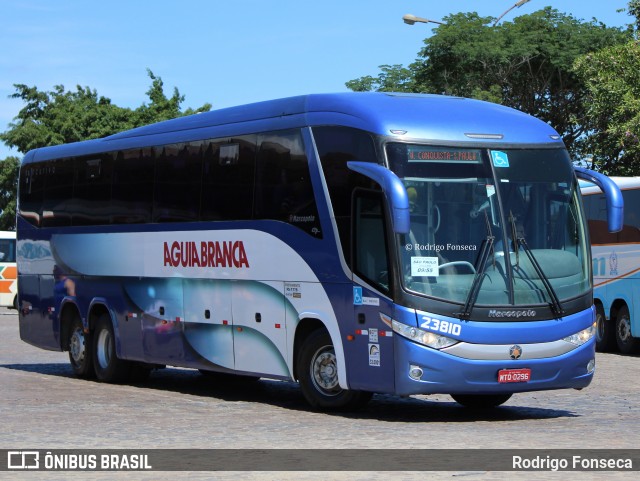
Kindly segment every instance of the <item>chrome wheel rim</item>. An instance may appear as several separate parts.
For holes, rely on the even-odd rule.
[[[626,316],[621,318],[618,324],[618,334],[620,339],[625,342],[629,341],[631,337],[630,318]]]
[[[74,329],[74,330],[71,336],[69,344],[69,351],[72,359],[76,364],[80,365],[84,361],[86,353],[86,340],[82,328],[78,327]]]
[[[335,396],[341,392],[338,381],[337,360],[332,346],[323,346],[315,352],[310,368],[312,381],[316,389],[326,395],[331,396]]]

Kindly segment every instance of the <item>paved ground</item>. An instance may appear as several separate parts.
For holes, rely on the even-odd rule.
[[[0,449],[155,448],[304,448],[315,449],[338,448],[468,448],[537,449],[640,448],[640,358],[598,353],[596,378],[589,388],[582,391],[557,391],[515,395],[505,406],[490,413],[469,412],[456,404],[447,396],[411,397],[376,396],[362,412],[355,414],[323,414],[309,411],[296,385],[292,383],[266,381],[230,387],[211,385],[195,371],[172,369],[153,372],[148,382],[141,386],[104,384],[73,378],[66,353],[39,350],[19,340],[16,311],[0,310]],[[215,473],[193,473],[188,479],[447,479],[460,476],[471,479],[567,479],[560,473],[452,472],[443,473]],[[178,479],[185,473],[153,473],[116,474],[112,473],[92,473],[91,479]],[[630,473],[582,473],[569,474],[575,479],[634,479]],[[70,479],[73,473],[19,473],[25,479]],[[1,479],[19,479],[14,473],[0,473]],[[75,479],[87,479],[86,475],[76,474]]]

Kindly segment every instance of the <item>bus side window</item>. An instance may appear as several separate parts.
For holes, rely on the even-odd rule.
[[[42,209],[42,226],[46,227],[65,226],[71,226],[71,199],[69,195],[73,188],[74,173],[73,162],[73,158],[63,158],[49,162],[49,167],[45,178]]]
[[[75,159],[75,178],[71,211],[72,217],[72,225],[94,225],[109,224],[111,215],[111,187],[113,163],[113,157],[109,153],[100,156],[82,157]]]
[[[20,174],[19,205],[19,211],[21,216],[30,223],[38,227],[41,222],[44,182],[45,177],[44,172],[45,168],[38,164],[34,164],[23,168]]]
[[[301,134],[297,130],[260,135],[260,145],[257,164],[255,192],[254,215],[255,219],[270,219],[283,221],[293,225],[317,237],[321,237],[320,224],[311,181],[308,163]]]
[[[200,213],[200,194],[202,178],[202,144],[194,142],[190,144],[168,145],[158,150],[158,155],[155,166],[155,174],[153,218],[153,222],[174,222],[197,221]]]
[[[388,251],[385,233],[385,223],[382,193],[377,192],[358,190],[354,197],[354,209],[353,220],[354,244],[353,255],[356,273],[373,284],[378,286],[384,291],[389,291],[389,274]]]
[[[636,189],[632,190],[622,190],[624,202],[624,223],[623,230],[617,234],[619,243],[640,243],[640,190]]]
[[[114,165],[112,192],[112,222],[121,224],[146,223],[151,221],[153,193],[154,165],[155,154],[153,148],[144,148],[117,152]]]
[[[212,141],[203,146],[204,151],[202,176],[201,221],[230,220],[247,220],[252,218],[253,194],[253,189],[255,166],[256,136],[251,135]]]
[[[374,143],[370,133],[352,128],[327,126],[325,127],[312,127],[313,134],[327,187],[343,251],[343,255],[347,264],[351,266],[351,258],[350,254],[351,246],[351,205],[353,190],[358,187],[369,188],[377,188],[376,184],[366,177],[348,169],[347,162],[354,160],[368,162],[377,162],[377,157]]]

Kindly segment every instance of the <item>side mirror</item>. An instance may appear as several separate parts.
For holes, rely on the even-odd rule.
[[[357,172],[373,180],[380,185],[390,206],[392,217],[393,231],[398,234],[405,234],[409,233],[410,227],[410,214],[408,194],[402,181],[390,170],[378,164],[358,161],[350,161],[346,163],[350,170]]]
[[[621,191],[617,185],[608,177],[592,170],[574,166],[575,173],[578,178],[595,184],[601,189],[605,196],[607,207],[607,216],[609,232],[613,233],[621,231],[623,227],[624,203]]]

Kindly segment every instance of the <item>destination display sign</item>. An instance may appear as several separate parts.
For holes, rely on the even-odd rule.
[[[476,163],[481,163],[481,151],[477,149],[460,149],[418,145],[409,145],[407,148],[407,157],[409,162],[453,162]]]

